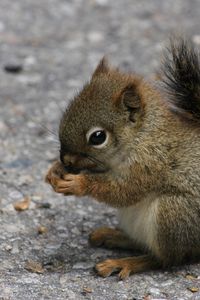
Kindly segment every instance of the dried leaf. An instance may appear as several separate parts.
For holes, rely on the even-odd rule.
[[[193,293],[200,291],[199,290],[199,288],[197,287],[189,287],[188,290],[189,290]]]
[[[83,287],[83,293],[92,293],[92,289],[88,287]]]
[[[29,197],[25,197],[22,201],[15,202],[13,205],[15,209],[15,210],[19,211],[23,211],[28,209],[30,205],[30,199]]]
[[[38,228],[38,232],[39,234],[43,234],[47,232],[47,228],[44,226],[39,226]]]
[[[28,260],[25,265],[25,269],[31,272],[36,273],[44,273],[44,269],[41,263],[31,260]]]
[[[197,279],[197,276],[193,274],[186,274],[185,278],[189,280],[193,280]]]

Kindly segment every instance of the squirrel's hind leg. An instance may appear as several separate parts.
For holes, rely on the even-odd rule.
[[[120,279],[124,279],[131,275],[131,274],[154,269],[158,269],[160,266],[158,262],[154,258],[149,255],[144,255],[140,256],[130,257],[118,259],[109,259],[97,264],[95,268],[98,274],[103,277],[107,277],[111,275],[111,274],[115,272],[119,272],[118,276],[119,276]]]
[[[91,232],[89,236],[89,241],[92,246],[99,247],[103,247],[111,249],[113,248],[128,249],[135,249],[133,242],[120,230],[118,229],[114,229],[107,227],[101,227]]]

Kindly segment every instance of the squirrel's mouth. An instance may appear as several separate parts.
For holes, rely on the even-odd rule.
[[[83,168],[79,168],[72,166],[65,166],[64,164],[64,169],[65,169],[67,173],[73,174],[86,173],[104,173],[108,171],[108,169],[106,168],[99,167],[89,168],[85,167]]]
[[[100,161],[86,154],[81,153],[77,154],[72,154],[68,152],[68,154],[63,155],[61,159],[61,162],[63,166],[67,173],[75,174],[84,173],[104,173],[108,171],[108,167],[107,167]]]

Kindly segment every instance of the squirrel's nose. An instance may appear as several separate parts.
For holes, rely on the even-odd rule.
[[[63,161],[64,167],[66,171],[66,172],[74,174],[78,174],[80,172],[79,168],[77,168],[76,164],[78,160],[77,156],[75,155],[71,155],[65,154],[63,157]]]
[[[63,161],[66,166],[73,166],[75,163],[77,159],[76,160],[76,156],[65,154],[63,158]]]

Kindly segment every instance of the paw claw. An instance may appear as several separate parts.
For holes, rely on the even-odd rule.
[[[123,268],[118,275],[119,277],[119,279],[123,280],[129,277],[131,270],[130,270],[127,268]]]
[[[116,242],[115,236],[118,231],[114,229],[106,227],[101,227],[91,232],[89,236],[89,241],[92,246],[97,247],[104,246],[107,248],[114,248],[116,245],[115,240]]]
[[[137,256],[124,258],[116,259],[109,259],[97,264],[96,267],[98,274],[104,277],[110,276],[113,272],[119,272],[118,277],[119,275],[119,279],[126,279],[131,273],[135,273],[151,269],[154,269],[160,267],[160,265],[157,260],[152,260],[152,257],[149,255],[144,255],[140,256]]]
[[[98,274],[103,277],[107,277],[111,275],[112,273],[116,271],[116,269],[113,265],[112,260],[106,260],[106,261],[99,263],[95,266],[95,268]]]

